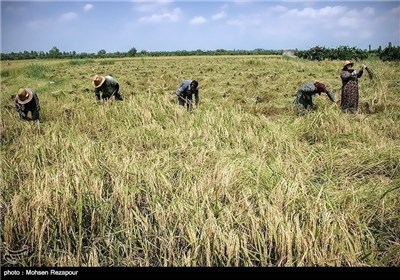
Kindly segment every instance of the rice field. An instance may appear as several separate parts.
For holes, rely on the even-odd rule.
[[[356,62],[355,66],[368,65],[376,75],[371,81],[366,74],[359,80],[360,104],[358,114],[344,114],[339,109],[342,61],[325,61],[315,62],[278,56],[201,56],[197,57],[140,57],[127,59],[41,60],[1,62],[1,182],[1,263],[5,266],[196,266],[400,266],[400,64],[375,61]],[[334,91],[337,101],[333,104],[324,94],[313,97],[318,108],[302,117],[298,116],[293,106],[296,90],[303,82],[321,81]],[[20,121],[14,105],[14,97],[20,87],[32,87],[38,94],[41,105],[41,123]],[[96,102],[91,80],[95,74],[111,75],[119,81],[124,101]],[[199,80],[200,105],[190,112],[177,105],[175,91],[182,78]]]

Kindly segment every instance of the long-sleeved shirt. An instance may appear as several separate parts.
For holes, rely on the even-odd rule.
[[[341,105],[341,109],[345,111],[345,110],[349,110],[353,112],[357,111],[358,105],[359,96],[358,87],[358,78],[361,78],[363,74],[363,68],[358,72],[353,73],[354,69],[346,69],[342,71],[340,77],[341,77],[342,83]]]
[[[314,83],[310,82],[302,84],[297,92],[296,97],[296,102],[299,102],[304,104],[305,105],[312,105],[312,95],[314,95],[318,93]]]
[[[181,97],[184,98],[188,97],[191,101],[193,94],[195,97],[195,103],[198,104],[199,102],[199,90],[197,86],[196,89],[192,89],[191,90],[190,85],[193,80],[183,80],[176,91],[176,95]]]
[[[320,90],[316,87],[314,83],[310,82],[308,82],[301,85],[296,94],[296,98],[294,101],[294,103],[297,108],[298,112],[302,115],[307,111],[315,108],[315,106],[312,100],[312,96],[318,93],[320,93]]]
[[[101,87],[95,88],[95,93],[97,101],[98,100],[100,100],[100,93],[102,93],[101,99],[102,98],[109,98],[114,94],[119,92],[119,84],[117,80],[111,76],[105,76],[105,80]]]
[[[40,107],[39,99],[36,93],[33,89],[27,89],[29,90],[33,93],[33,97],[31,101],[25,104],[22,104],[18,103],[17,97],[15,100],[16,111],[19,113],[21,119],[23,119],[28,120],[29,118],[27,116],[28,112],[32,112],[32,120],[36,120],[39,119],[39,115]]]

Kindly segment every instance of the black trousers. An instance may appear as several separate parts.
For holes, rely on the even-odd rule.
[[[192,109],[192,96],[185,96],[187,97],[182,96],[178,96],[178,104],[187,108],[188,111]]]
[[[123,100],[123,96],[121,94],[119,90],[119,83],[118,85],[117,83],[116,88],[113,94],[109,95],[110,94],[102,94],[101,98],[107,100],[109,99],[113,96],[115,96],[115,99],[121,101]]]
[[[37,107],[34,107],[34,108],[22,110],[23,114],[20,113],[20,119],[23,120],[29,120],[28,113],[31,112],[32,116],[31,120],[35,121],[40,119],[39,113],[39,109],[38,111]]]

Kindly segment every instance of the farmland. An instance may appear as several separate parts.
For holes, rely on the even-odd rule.
[[[400,260],[400,64],[370,60],[355,63],[358,70],[363,62],[373,69],[375,76],[371,81],[366,74],[360,80],[360,104],[358,114],[343,114],[339,108],[341,82],[339,76],[344,61],[310,61],[272,56],[203,56],[190,57],[60,60],[1,61],[1,228],[2,254],[28,246],[28,253],[14,258],[16,263],[26,266],[399,266]],[[303,82],[321,81],[335,92],[337,103],[332,103],[324,94],[313,97],[318,109],[299,118],[293,107],[296,90]],[[42,106],[40,123],[20,122],[14,107],[14,96],[20,87],[31,87],[37,91]],[[91,80],[95,74],[112,75],[120,82],[124,102],[96,102]],[[182,78],[199,80],[200,105],[189,113],[176,104],[175,90]],[[12,265],[3,259],[2,264]]]

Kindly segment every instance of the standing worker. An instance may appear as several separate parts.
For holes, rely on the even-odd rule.
[[[358,109],[359,94],[358,85],[358,80],[363,74],[363,70],[367,68],[364,64],[358,72],[353,68],[354,63],[350,61],[346,61],[340,75],[342,82],[341,100],[340,104],[342,112],[351,113],[356,113]]]

